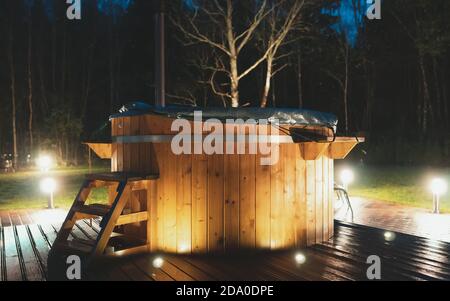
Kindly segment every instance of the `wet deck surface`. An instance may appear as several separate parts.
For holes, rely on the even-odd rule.
[[[205,256],[149,254],[107,260],[98,271],[89,275],[89,280],[177,280],[181,281],[192,280],[366,280],[367,260],[368,255],[378,255],[381,259],[381,268],[382,280],[450,280],[450,243],[397,233],[394,241],[386,241],[383,230],[340,222],[336,222],[334,238],[328,242],[314,246],[305,250],[301,250],[306,257],[306,263],[297,266],[294,258],[297,250],[278,252],[271,252],[246,255],[245,254]],[[41,225],[31,224],[15,226],[0,227],[0,250],[1,280],[47,280],[47,257],[60,225]],[[80,221],[74,229],[71,238],[94,239],[98,232],[98,224]],[[157,255],[165,260],[161,268],[153,268],[153,261]]]
[[[417,208],[364,198],[351,196],[350,199],[355,213],[353,222],[357,224],[378,228],[419,236],[426,237],[432,239],[438,239],[450,243],[450,214],[435,214],[431,213],[431,209],[425,209]],[[351,222],[351,215],[346,206],[343,206],[335,215],[335,219],[343,221]]]
[[[15,226],[35,224],[45,224],[51,221],[55,222],[62,223],[67,215],[67,211],[62,209],[50,209],[32,210],[23,209],[19,210],[0,210],[0,226],[7,227],[11,226]]]

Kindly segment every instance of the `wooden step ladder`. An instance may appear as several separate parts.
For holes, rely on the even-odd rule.
[[[158,175],[150,174],[142,174],[119,172],[110,173],[87,175],[85,180],[62,226],[52,247],[51,255],[61,254],[78,255],[82,256],[88,265],[92,259],[103,255],[108,246],[110,239],[116,236],[127,236],[123,234],[118,234],[113,232],[116,226],[124,225],[141,222],[149,222],[148,210],[139,212],[124,214],[124,209],[130,200],[130,193],[134,190],[145,190],[149,188],[150,182],[158,179]],[[96,240],[91,241],[76,239],[69,241],[68,238],[73,228],[78,220],[93,218],[101,218],[100,229]],[[92,204],[86,204],[89,195],[93,188],[108,187],[117,185],[115,192],[114,199],[110,205]],[[148,241],[144,241],[139,244],[124,250],[120,250],[120,254],[144,251],[148,250]]]

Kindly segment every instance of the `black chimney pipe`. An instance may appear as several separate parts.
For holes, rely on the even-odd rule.
[[[155,105],[164,107],[165,105],[165,43],[165,15],[164,0],[155,0],[155,66]]]

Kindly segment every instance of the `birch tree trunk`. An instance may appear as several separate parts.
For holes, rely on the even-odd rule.
[[[261,99],[260,107],[264,108],[267,106],[268,100],[268,96],[270,91],[272,75],[273,59],[273,58],[269,56],[266,61],[266,66],[267,70],[266,71],[265,82]]]

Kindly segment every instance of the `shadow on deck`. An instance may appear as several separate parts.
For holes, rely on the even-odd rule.
[[[335,237],[328,242],[316,245],[301,251],[306,256],[306,263],[297,266],[294,256],[299,250],[245,254],[202,256],[189,255],[149,254],[103,260],[96,270],[88,275],[89,280],[139,280],[150,281],[155,280],[178,281],[201,280],[366,280],[366,271],[369,266],[366,262],[368,255],[378,255],[381,259],[381,272],[383,280],[450,280],[450,243],[397,233],[393,241],[385,241],[384,230],[340,222],[335,222]],[[0,228],[1,280],[47,280],[47,258],[49,250],[56,236],[59,225],[25,225]],[[72,238],[95,239],[99,227],[86,221],[80,221],[71,234]],[[165,259],[161,268],[153,268],[153,261],[157,255]]]

